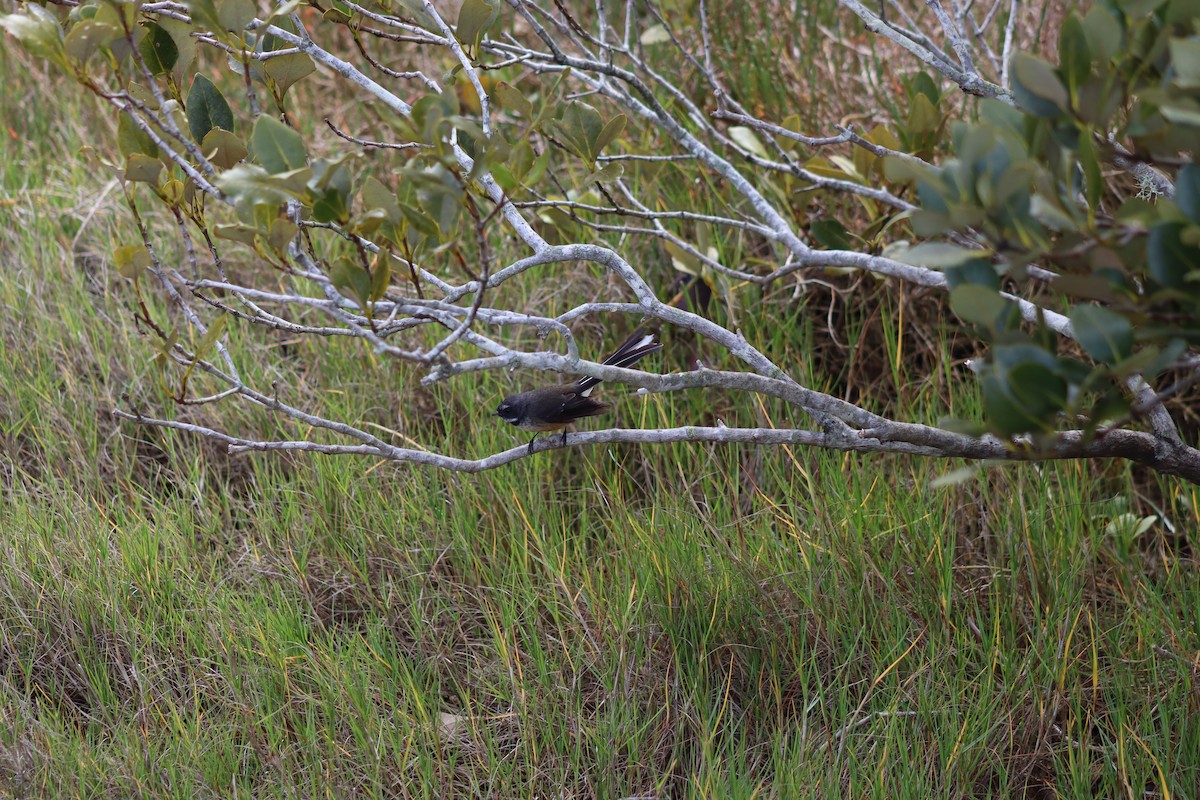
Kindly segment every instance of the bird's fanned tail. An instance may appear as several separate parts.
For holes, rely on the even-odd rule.
[[[653,334],[639,328],[609,356],[601,363],[605,365],[626,368],[631,366],[647,356],[662,349],[662,344],[656,341]],[[579,395],[586,396],[597,385],[602,382],[599,378],[583,377],[576,384]]]

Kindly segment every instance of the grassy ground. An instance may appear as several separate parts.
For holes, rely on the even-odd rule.
[[[1200,784],[1200,589],[1196,574],[1200,492],[1180,484],[1155,484],[1121,466],[1070,464],[993,469],[966,483],[933,489],[930,481],[960,465],[751,448],[619,448],[550,453],[480,477],[455,476],[347,458],[230,456],[200,440],[114,423],[108,413],[121,394],[153,396],[152,350],[131,322],[130,292],[106,256],[131,230],[103,176],[75,153],[109,123],[67,87],[0,49],[0,106],[0,496],[0,794],[21,797],[387,796],[590,797],[1192,797]],[[384,426],[458,454],[509,446],[513,436],[479,414],[513,384],[508,376],[465,381],[432,392],[414,387],[417,375],[348,346],[324,350],[248,334],[233,337],[242,364],[330,415]],[[935,397],[903,360],[874,374],[915,418],[971,414],[970,388],[941,386]],[[815,301],[784,326],[750,303],[744,330],[784,363],[803,364],[825,308]],[[713,402],[726,414],[779,420],[780,409],[693,395],[624,402],[625,421],[643,425],[704,417]],[[899,332],[909,350],[923,347],[887,302],[850,322]],[[282,424],[232,407],[193,413],[241,429]],[[1126,511],[1163,517],[1136,539],[1109,524]],[[950,345],[939,338],[926,356],[945,360]],[[850,362],[836,380],[862,378]]]

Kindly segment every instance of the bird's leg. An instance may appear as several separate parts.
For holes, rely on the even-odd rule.
[[[534,444],[540,435],[540,431],[539,433],[535,433],[534,437],[530,441],[528,447],[528,454],[531,455],[534,453]]]
[[[567,443],[567,429],[568,428],[564,427],[562,433],[561,446],[565,447]]]

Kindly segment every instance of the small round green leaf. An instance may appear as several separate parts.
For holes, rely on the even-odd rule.
[[[1091,54],[1103,62],[1108,62],[1117,54],[1121,47],[1123,32],[1121,23],[1114,14],[1101,4],[1095,4],[1083,18],[1083,27]]]
[[[159,177],[163,169],[163,163],[158,158],[139,153],[132,153],[127,156],[124,177],[126,181],[146,183],[157,187]]]
[[[178,50],[174,40],[168,32],[157,24],[149,22],[146,26],[146,34],[139,43],[138,50],[150,72],[155,75],[163,74],[172,70],[178,60]]]
[[[948,286],[952,290],[963,284],[977,284],[998,291],[1000,287],[1000,278],[994,266],[986,259],[976,258],[959,265],[946,268],[945,273]]]
[[[277,174],[304,167],[306,163],[306,151],[303,140],[298,132],[269,115],[262,115],[256,121],[251,135],[250,150],[254,160],[260,164],[270,173]]]
[[[933,269],[943,269],[962,265],[978,258],[985,253],[977,249],[971,249],[957,245],[941,242],[926,242],[904,250],[897,249],[893,256],[898,261],[908,264],[927,267]]]
[[[330,280],[334,287],[344,295],[348,294],[359,302],[364,309],[367,305],[371,294],[371,277],[361,265],[348,257],[342,257],[337,260],[330,271]]]
[[[1051,118],[1059,116],[1068,106],[1068,95],[1053,66],[1042,60],[1026,53],[1017,53],[1012,60],[1013,92],[1019,105],[1035,116]]]
[[[248,151],[242,139],[229,131],[222,128],[213,128],[203,138],[201,149],[213,164],[222,169],[227,169],[235,165],[247,156]]]
[[[149,253],[145,247],[141,245],[134,246],[122,246],[115,248],[113,257],[119,272],[122,276],[136,280],[150,265],[151,261]]]
[[[976,284],[964,284],[953,289],[950,294],[951,309],[963,320],[994,330],[1000,327],[1011,306],[994,288]]]
[[[196,74],[187,98],[187,112],[189,128],[195,142],[202,142],[207,134],[214,128],[221,128],[229,131],[233,131],[233,114],[224,97],[211,80],[201,74]]]
[[[254,0],[213,0],[217,16],[223,29],[239,34],[246,28],[255,17],[257,9]]]
[[[1083,24],[1075,14],[1071,14],[1065,21],[1059,37],[1059,56],[1060,68],[1073,97],[1091,73],[1091,54]]]
[[[517,89],[507,82],[501,81],[496,86],[494,92],[499,104],[504,108],[518,113],[527,120],[533,119],[533,104]]]
[[[906,130],[912,134],[917,134],[935,131],[941,123],[941,117],[936,107],[924,93],[917,93],[911,101]]]
[[[1151,276],[1160,286],[1172,289],[1179,289],[1183,287],[1188,273],[1200,263],[1200,248],[1185,242],[1183,235],[1187,225],[1183,223],[1173,222],[1165,222],[1152,227],[1148,240],[1147,249],[1148,270]]]
[[[1169,43],[1169,49],[1175,73],[1173,82],[1181,88],[1190,89],[1200,87],[1200,36],[1193,36],[1185,38],[1170,38]]]
[[[626,126],[627,122],[627,117],[623,114],[618,114],[609,120],[601,131],[595,143],[596,154],[598,154],[620,135]]]
[[[1014,399],[1022,405],[1029,414],[1048,424],[1055,414],[1064,409],[1067,399],[1067,389],[1066,382],[1051,370],[1042,364],[1031,361],[1025,361],[1016,365],[1008,371],[1009,390]]]
[[[275,251],[282,254],[286,252],[288,244],[294,240],[299,230],[297,225],[290,220],[280,217],[272,222],[267,238],[268,245]]]
[[[1189,163],[1180,169],[1176,181],[1176,192],[1175,201],[1180,210],[1193,222],[1200,224],[1200,168],[1193,163]]]
[[[85,20],[73,26],[64,39],[64,44],[67,54],[75,61],[84,62],[101,47],[118,38],[123,36],[121,30],[115,26],[92,20]]]
[[[385,249],[379,252],[373,260],[371,273],[370,300],[375,303],[384,298],[390,284],[390,266],[391,256],[389,251]]]
[[[311,58],[305,53],[293,53],[267,59],[264,63],[263,69],[267,77],[274,82],[277,93],[281,98],[291,86],[308,75],[315,71],[315,65]]]
[[[1071,311],[1070,317],[1076,340],[1090,356],[1098,361],[1114,363],[1128,356],[1132,349],[1134,340],[1133,327],[1129,320],[1102,306],[1087,304],[1077,306]]]
[[[127,157],[133,154],[137,153],[152,157],[157,158],[159,151],[152,138],[134,122],[132,117],[127,114],[121,114],[118,123],[118,147],[120,154]]]
[[[473,48],[478,45],[480,39],[499,16],[499,3],[486,0],[464,0],[460,10],[456,27],[456,37],[463,44]]]
[[[847,249],[851,246],[849,234],[843,224],[838,219],[827,218],[814,221],[810,226],[809,233],[817,244],[826,249],[842,250]]]
[[[996,433],[1002,436],[1009,436],[1036,431],[1046,430],[1045,422],[1030,412],[1008,391],[1008,387],[1003,377],[992,374],[983,377],[981,381],[982,402],[984,416],[990,428]]]

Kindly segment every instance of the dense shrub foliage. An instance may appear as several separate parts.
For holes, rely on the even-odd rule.
[[[357,336],[379,353],[427,366],[431,382],[485,369],[518,366],[590,374],[662,391],[711,387],[779,396],[816,421],[814,429],[697,428],[587,434],[586,441],[751,441],[977,458],[1125,457],[1196,480],[1200,463],[1165,404],[1200,376],[1200,172],[1193,163],[1200,122],[1200,38],[1190,4],[1179,0],[1099,3],[1062,24],[1057,65],[1014,50],[1013,18],[995,36],[932,3],[926,23],[942,28],[944,48],[845,0],[873,32],[902,44],[931,68],[905,83],[907,113],[862,135],[848,128],[825,138],[800,135],[798,117],[774,124],[746,112],[755,99],[730,96],[708,42],[706,5],[673,4],[669,17],[654,5],[546,10],[522,1],[465,0],[452,24],[435,4],[413,0],[258,7],[252,0],[134,3],[102,1],[62,6],[29,5],[0,21],[30,51],[51,61],[120,113],[119,137],[89,154],[121,178],[144,240],[115,247],[114,263],[138,287],[141,322],[158,336],[165,384],[177,402],[211,402],[235,395],[356,442],[258,441],[201,429],[237,449],[293,448],[366,453],[459,469],[485,469],[521,456],[518,450],[470,463],[391,446],[344,421],[319,419],[242,379],[223,342],[232,320],[313,336]],[[860,270],[946,291],[950,306],[980,346],[981,419],[946,419],[937,427],[901,423],[807,387],[737,333],[737,309],[762,287],[825,269]],[[743,369],[651,377],[580,361],[569,323],[600,315],[636,315],[699,334],[730,353]],[[518,302],[500,289],[534,268],[570,262],[598,264],[620,279],[619,292],[559,314]],[[720,309],[659,300],[650,274],[629,255],[595,242],[610,233],[657,242],[674,266],[723,300]],[[335,124],[313,91],[294,101],[302,82],[342,87],[367,105],[342,117],[377,138],[363,138]],[[654,199],[664,172],[708,186],[692,207],[665,207]],[[524,326],[565,339],[566,354],[528,352],[492,334]],[[149,206],[174,225],[181,256],[161,255],[151,242]],[[226,274],[229,251],[274,269],[247,279]],[[817,194],[852,198],[844,218],[810,212]],[[983,99],[953,120],[945,81]],[[683,59],[685,79],[659,71],[671,59]],[[1002,74],[988,77],[975,62],[982,52]],[[122,412],[148,424],[188,425]],[[160,293],[166,310],[142,296]]]

